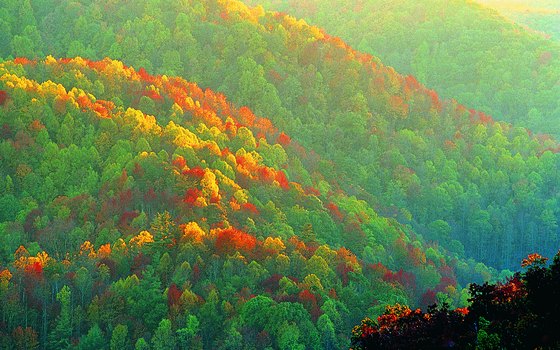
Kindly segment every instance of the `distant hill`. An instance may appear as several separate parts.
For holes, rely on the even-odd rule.
[[[485,112],[498,120],[503,120],[527,127],[537,132],[560,135],[560,55],[560,43],[545,39],[542,34],[531,32],[507,20],[495,11],[471,1],[459,0],[396,1],[388,0],[320,0],[302,1],[280,0],[246,0],[253,5],[261,4],[268,9],[281,11],[306,19],[310,23],[322,27],[331,34],[339,36],[357,49],[377,56],[386,64],[392,66],[401,73],[414,75],[420,82],[437,91],[444,97],[457,99],[461,103]],[[552,17],[544,20],[556,31],[559,22]]]
[[[489,6],[496,9],[502,14],[518,23],[526,26],[534,30],[539,31],[555,40],[560,40],[560,2],[553,0],[479,0],[478,2]]]

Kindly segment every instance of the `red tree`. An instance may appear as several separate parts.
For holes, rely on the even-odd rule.
[[[218,251],[225,252],[233,252],[237,251],[244,252],[251,252],[255,249],[257,241],[255,237],[251,235],[234,228],[230,228],[226,229],[218,230],[215,244]]]
[[[8,96],[6,92],[7,91],[0,90],[0,106],[3,105],[8,98]]]

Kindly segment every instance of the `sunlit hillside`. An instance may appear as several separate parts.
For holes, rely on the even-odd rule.
[[[0,309],[0,349],[174,350],[179,349],[433,349],[556,348],[560,341],[552,325],[558,324],[560,248],[560,144],[557,139],[559,44],[512,22],[486,6],[464,1],[262,1],[264,8],[235,0],[21,0],[0,1]]]
[[[555,40],[560,40],[560,2],[553,0],[477,0],[481,3],[490,6],[509,18],[534,30],[539,31]]]
[[[414,75],[420,82],[435,90],[444,97],[457,99],[461,103],[485,112],[496,119],[511,122],[538,132],[560,135],[560,84],[560,42],[548,40],[540,33],[525,28],[502,16],[495,10],[472,1],[460,0],[404,0],[400,1],[384,0],[314,0],[302,1],[280,0],[244,0],[248,3],[293,14],[325,29],[332,35],[338,36],[359,50],[370,53],[380,58],[383,63],[392,66],[401,73]],[[551,21],[556,31],[558,21]]]

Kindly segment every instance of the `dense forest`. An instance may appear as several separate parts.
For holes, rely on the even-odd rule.
[[[483,95],[498,117],[516,122],[510,125],[472,107],[482,106],[460,95],[478,93],[469,84],[470,73],[460,72],[462,88],[442,94],[460,99],[445,99],[410,75],[403,75],[370,54],[357,51],[336,36],[285,13],[270,12],[232,0],[172,0],[112,1],[11,0],[0,2],[0,125],[0,310],[0,349],[26,348],[141,349],[207,348],[218,349],[334,349],[350,347],[351,329],[365,316],[373,319],[396,310],[440,304],[429,312],[462,318],[477,292],[466,284],[503,281],[531,251],[553,257],[559,247],[560,145],[552,136],[534,134],[515,121],[519,108],[503,111],[500,97]],[[557,109],[557,45],[510,24],[520,45],[504,44],[504,50],[515,47],[527,57],[515,64],[531,73],[522,92],[526,105],[538,111],[538,121],[550,120]],[[488,42],[496,31],[509,36],[502,17],[495,16],[488,22],[467,15],[467,20],[487,22]],[[549,52],[549,60],[534,65],[534,55]],[[507,59],[518,60],[515,52],[503,51]],[[480,54],[484,49],[471,48],[464,53]],[[500,69],[509,69],[511,64],[500,61]],[[499,83],[503,91],[517,87]]]
[[[27,2],[4,3],[5,11],[15,16],[25,12],[27,21],[13,22],[12,55],[38,56],[46,51],[59,56],[80,56],[97,59],[107,56],[122,60],[125,64],[163,74],[178,74],[205,87],[225,93],[238,106],[248,105],[256,114],[270,119],[282,130],[322,158],[331,160],[335,165],[310,158],[306,165],[327,177],[337,179],[342,189],[366,202],[382,215],[410,226],[429,241],[434,241],[461,256],[470,257],[499,268],[515,268],[519,260],[533,251],[552,256],[558,241],[559,195],[557,142],[546,137],[534,137],[524,129],[493,121],[487,114],[466,108],[452,100],[441,100],[436,92],[426,89],[413,76],[401,76],[372,56],[353,50],[342,41],[287,15],[265,12],[259,7],[251,9],[236,1],[191,1],[184,3],[157,1],[120,6],[119,2],[51,3],[47,1],[34,3],[37,8],[26,8]],[[374,232],[364,230],[366,237]],[[75,28],[70,31],[56,28]]]
[[[507,121],[539,132],[560,135],[560,84],[560,42],[547,40],[540,34],[525,30],[519,25],[506,20],[495,11],[471,1],[455,0],[394,1],[390,0],[312,0],[308,1],[288,0],[246,0],[252,4],[263,4],[267,8],[283,11],[307,19],[311,23],[323,27],[331,34],[339,36],[359,50],[376,55],[386,64],[393,66],[398,72],[414,75],[420,82],[437,91],[445,97],[451,97],[468,106],[485,112],[497,119]],[[558,31],[558,21],[547,17],[543,21]],[[503,1],[499,4],[508,3],[512,1]]]
[[[0,65],[0,91],[3,122],[0,167],[9,172],[2,177],[1,266],[2,317],[2,348],[46,346],[57,350],[78,342],[80,348],[97,349],[111,341],[111,348],[121,349],[124,343],[141,349],[147,341],[154,349],[185,348],[242,348],[241,344],[261,348],[271,345],[277,348],[344,348],[351,328],[365,312],[377,315],[390,303],[431,304],[438,296],[458,305],[466,303],[466,290],[457,289],[457,273],[469,278],[488,279],[492,271],[479,264],[460,261],[436,247],[417,240],[393,219],[380,218],[367,204],[343,193],[319,174],[309,174],[295,154],[307,153],[267,119],[256,117],[246,106],[236,110],[223,96],[178,78],[150,75],[108,59],[94,63],[80,58],[55,60],[51,55],[44,61],[17,60]],[[315,187],[288,180],[305,178]],[[361,252],[360,258],[342,245]]]

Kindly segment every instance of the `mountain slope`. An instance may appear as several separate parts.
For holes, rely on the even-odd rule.
[[[237,1],[191,1],[184,3],[165,1],[139,2],[134,6],[123,6],[118,2],[56,3],[45,0],[33,4],[33,11],[27,11],[29,25],[22,29],[14,24],[12,42],[25,38],[31,55],[47,51],[59,56],[80,54],[86,57],[100,58],[106,56],[122,59],[126,64],[162,73],[176,73],[227,94],[237,105],[248,105],[259,115],[266,116],[303,146],[319,155],[319,160],[312,154],[302,162],[312,172],[317,172],[330,179],[338,179],[338,185],[348,193],[366,201],[382,215],[392,217],[412,227],[416,232],[456,253],[503,268],[511,268],[526,254],[535,250],[550,256],[559,242],[558,230],[559,206],[557,142],[544,137],[534,138],[526,130],[495,122],[485,114],[468,109],[452,100],[444,100],[409,76],[400,75],[371,56],[353,50],[342,41],[289,16],[264,11],[260,8],[249,8]],[[24,4],[5,3],[5,12],[16,14],[27,9]],[[365,237],[375,236],[376,229],[362,227]],[[358,243],[355,251],[359,256],[363,253]],[[321,191],[330,191],[329,186],[319,186]],[[302,179],[303,186],[311,185]]]
[[[124,61],[72,59],[18,59],[1,65],[0,112],[2,116],[0,224],[1,254],[0,282],[3,347],[10,348],[36,341],[55,349],[78,343],[80,347],[98,348],[104,343],[160,347],[168,340],[181,347],[247,348],[340,348],[348,345],[348,329],[364,315],[378,316],[387,304],[398,302],[423,306],[443,297],[461,306],[467,295],[459,288],[468,281],[486,281],[497,274],[478,261],[482,260],[504,268],[530,250],[553,251],[558,244],[558,142],[511,126],[439,96],[417,82],[300,20],[230,1],[62,2],[43,1],[2,2],[2,25],[8,28],[10,45],[1,50],[21,50],[30,58],[45,54],[119,57]],[[221,94],[172,77],[175,73],[230,96],[238,109]],[[151,76],[145,71],[156,71],[167,75]]]
[[[560,135],[560,105],[557,98],[560,94],[560,43],[543,38],[540,34],[532,33],[504,18],[495,11],[471,1],[460,0],[448,1],[440,0],[414,1],[366,0],[340,1],[247,0],[251,4],[263,4],[266,8],[285,12],[307,20],[342,38],[354,47],[377,56],[386,64],[393,66],[399,72],[416,76],[420,82],[437,91],[447,98],[454,98],[470,107],[483,111],[497,119],[515,123],[538,132]]]
[[[21,59],[0,64],[0,114],[3,121],[0,164],[2,195],[0,209],[0,289],[2,322],[0,334],[1,348],[12,348],[22,342],[33,341],[57,350],[67,344],[102,344],[126,328],[124,339],[131,344],[148,340],[155,348],[160,334],[166,330],[168,340],[182,347],[227,348],[304,346],[308,348],[346,347],[351,327],[366,313],[379,314],[385,306],[396,302],[426,305],[434,301],[437,292],[445,292],[458,303],[465,302],[456,277],[486,279],[493,272],[471,262],[458,260],[436,246],[430,247],[393,220],[379,217],[367,204],[345,194],[319,174],[310,174],[295,153],[305,151],[266,119],[256,117],[248,108],[234,108],[223,96],[178,78],[148,75],[144,70],[136,71],[110,59],[94,62],[79,58],[56,60],[49,56],[44,62]],[[333,189],[326,193],[287,179],[286,172],[293,178],[307,178],[309,182]],[[361,252],[359,257],[342,245]],[[362,230],[376,228],[367,237]]]
[[[526,0],[509,0],[505,1],[495,0],[478,0],[478,2],[489,6],[495,9],[505,16],[513,20],[517,23],[524,25],[533,30],[538,31],[547,36],[551,37],[555,40],[560,40],[560,26],[557,25],[560,21],[560,5],[557,1],[551,0],[534,0],[530,1]]]

